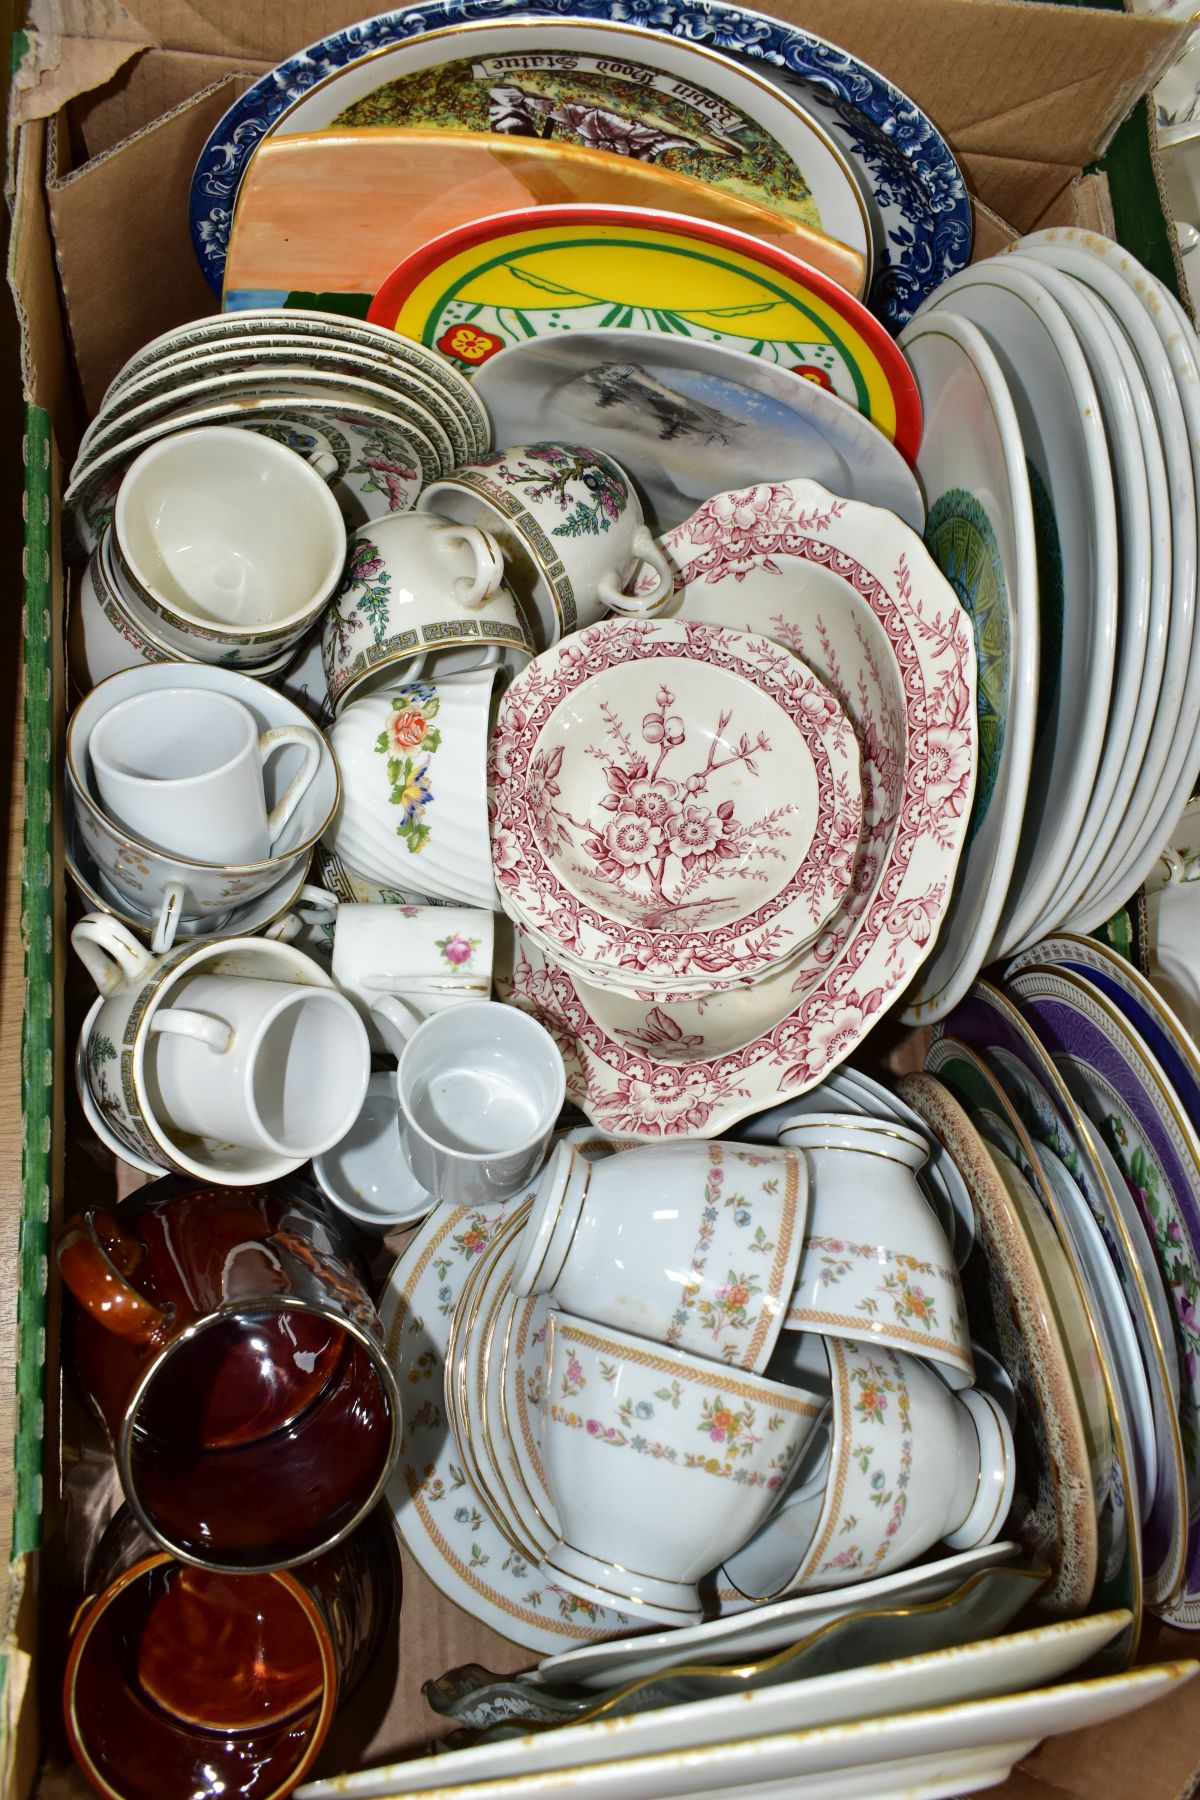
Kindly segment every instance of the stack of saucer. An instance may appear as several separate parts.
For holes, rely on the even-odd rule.
[[[185,427],[203,424],[237,426],[275,438],[310,458],[330,482],[349,527],[411,506],[423,486],[489,449],[492,431],[486,410],[465,379],[439,354],[366,322],[331,315],[272,308],[191,322],[153,341],[129,360],[114,379],[81,443],[64,501],[69,544],[79,561],[91,554],[130,462],[145,447]]]

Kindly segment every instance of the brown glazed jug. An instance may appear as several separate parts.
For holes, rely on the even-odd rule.
[[[64,1716],[72,1753],[92,1785],[111,1800],[160,1800],[185,1794],[197,1800],[280,1800],[307,1774],[320,1750],[335,1712],[373,1662],[395,1617],[400,1567],[389,1519],[380,1507],[336,1549],[292,1571],[241,1576],[193,1568],[158,1550],[126,1507],[117,1515],[98,1548],[87,1598],[75,1618],[64,1681]]]
[[[73,1385],[108,1430],[126,1499],[143,1528],[176,1558],[207,1568],[239,1573],[284,1568],[330,1549],[349,1533],[377,1500],[391,1471],[400,1440],[400,1403],[378,1320],[348,1238],[318,1197],[285,1182],[254,1190],[204,1187],[173,1176],[139,1190],[111,1212],[89,1209],[69,1220],[58,1239],[57,1258],[65,1289],[66,1363]]]

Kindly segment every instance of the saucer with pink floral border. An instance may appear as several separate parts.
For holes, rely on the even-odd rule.
[[[771,641],[702,622],[619,618],[576,632],[528,665],[501,702],[492,742],[492,835],[503,903],[550,947],[597,968],[635,971],[639,981],[747,977],[778,964],[815,935],[849,892],[862,817],[858,743],[836,696],[796,658]]]
[[[622,996],[586,984],[530,932],[517,931],[510,966],[497,971],[506,997],[534,1012],[554,1035],[566,1060],[569,1095],[598,1126],[643,1137],[717,1135],[748,1115],[813,1087],[847,1057],[905,988],[930,951],[947,905],[970,816],[977,752],[975,652],[970,621],[917,535],[890,512],[834,497],[812,482],[790,481],[716,496],[663,541],[679,572],[680,623],[698,613],[771,632],[835,691],[858,739],[865,815],[850,894],[816,940],[789,964],[747,983],[742,993],[704,1001],[649,991]]]

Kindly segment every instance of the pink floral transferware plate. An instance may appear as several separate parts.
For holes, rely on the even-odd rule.
[[[928,956],[947,903],[970,814],[977,755],[974,642],[969,620],[915,533],[887,511],[834,498],[813,483],[795,481],[717,496],[663,541],[680,574],[677,602],[684,621],[696,611],[771,634],[802,658],[836,694],[857,735],[864,810],[850,893],[821,934],[795,961],[727,995],[682,999],[661,993],[582,992],[574,976],[529,933],[516,931],[509,998],[537,1014],[554,1034],[567,1060],[569,1093],[598,1126],[643,1136],[720,1134],[748,1114],[813,1087],[855,1049]]]
[[[619,618],[577,632],[537,658],[515,680],[502,701],[492,741],[493,851],[502,901],[550,947],[600,969],[615,967],[647,982],[751,976],[782,961],[816,934],[849,892],[862,817],[857,741],[835,695],[793,656],[772,642],[703,623]]]

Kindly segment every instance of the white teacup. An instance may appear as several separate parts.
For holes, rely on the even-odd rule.
[[[575,1315],[753,1372],[764,1369],[781,1330],[799,1262],[809,1196],[807,1170],[801,1152],[758,1146],[681,1141],[638,1147],[594,1163],[569,1143],[559,1143],[540,1177],[511,1278],[511,1291],[518,1296],[554,1291],[557,1303]]]
[[[106,1142],[114,1139],[139,1162],[163,1165],[186,1176],[233,1186],[253,1185],[286,1176],[307,1160],[307,1154],[282,1153],[261,1143],[249,1148],[221,1135],[202,1135],[179,1125],[168,1116],[157,1073],[158,1049],[194,1026],[168,1013],[185,979],[210,975],[232,988],[244,980],[263,987],[313,990],[346,1010],[355,1039],[346,1036],[346,1063],[365,1088],[370,1057],[361,1023],[335,990],[330,976],[294,947],[265,938],[188,941],[155,958],[121,922],[105,914],[91,914],[76,923],[71,942],[95,981],[103,1002],[90,1013],[86,1066],[91,1094],[107,1129]],[[269,1111],[279,1100],[269,1081],[262,1093]],[[214,1063],[215,1052],[202,1042],[190,1046]],[[353,1124],[362,1094],[349,1113]],[[317,1078],[325,1078],[324,1057]],[[217,1029],[210,1018],[202,1029]]]
[[[508,578],[543,650],[558,642],[562,635],[596,621],[608,610],[640,614],[654,612],[673,592],[673,572],[645,524],[639,499],[627,473],[606,453],[579,446],[545,442],[503,450],[458,469],[423,490],[417,511],[434,511],[464,522],[485,525],[503,551]],[[626,591],[643,562],[638,594]]]
[[[360,697],[386,681],[414,681],[427,671],[446,674],[505,662],[513,674],[525,666],[535,649],[512,594],[504,584],[504,564],[498,546],[487,531],[433,514],[412,512],[378,519],[354,534],[341,588],[325,614],[322,629],[322,656],[330,701],[336,713],[355,695]]]
[[[896,1122],[852,1113],[804,1113],[778,1128],[779,1142],[803,1152],[809,1167],[812,1191],[805,1241],[785,1323],[788,1330],[866,1339],[935,1361],[952,1388],[968,1387],[975,1379],[965,1303],[950,1243],[915,1178],[928,1160],[928,1143],[916,1132]]]
[[[147,447],[133,460],[118,490],[113,519],[113,570],[119,582],[155,616],[194,643],[197,660],[223,661],[228,656],[262,662],[296,643],[315,620],[337,586],[346,555],[345,528],[329,487],[302,456],[269,438],[232,427],[207,427],[174,432]]]
[[[182,979],[152,1023],[161,1040],[151,1050],[148,1088],[176,1132],[224,1140],[241,1148],[302,1160],[321,1154],[346,1136],[361,1111],[370,1072],[370,1052],[364,1028],[350,1002],[341,993],[283,981],[200,973]]]
[[[379,886],[469,906],[498,908],[491,853],[484,774],[497,670],[483,670],[411,684],[349,702],[330,728],[329,737],[343,780],[342,802],[324,843],[355,874]]]
[[[320,759],[320,738],[310,727],[288,726],[260,731],[252,714],[234,696],[187,687],[166,687],[131,696],[104,713],[92,730],[89,747],[95,784],[109,819],[151,847],[213,863],[252,863],[268,858],[316,774]],[[279,800],[268,814],[262,769],[267,758],[288,744],[302,748],[303,762]]]
[[[925,1363],[886,1347],[834,1337],[803,1340],[784,1333],[771,1364],[771,1373],[782,1373],[781,1360],[792,1353],[794,1380],[811,1381],[807,1356],[813,1344],[824,1344],[829,1360],[833,1404],[826,1424],[828,1453],[819,1437],[799,1470],[800,1481],[758,1533],[724,1565],[731,1582],[747,1597],[766,1600],[785,1592],[824,1589],[868,1580],[900,1569],[940,1541],[956,1551],[987,1544],[1001,1534],[1014,1492],[1015,1471],[1012,1433],[999,1404],[977,1389],[954,1394]]]
[[[548,1315],[541,1441],[542,1460],[563,1538],[541,1565],[552,1578],[584,1598],[669,1624],[684,1624],[701,1616],[696,1582],[754,1532],[776,1503],[811,1429],[824,1411],[824,1396],[748,1374],[557,1312]]]
[[[460,1005],[417,1023],[402,1003],[389,995],[375,1002],[371,1012],[398,1059],[397,1087],[400,1131],[409,1165],[420,1186],[439,1199],[463,1206],[508,1199],[524,1191],[543,1163],[565,1094],[565,1073],[561,1055],[549,1034],[529,1016],[496,1002],[482,1001]]]

